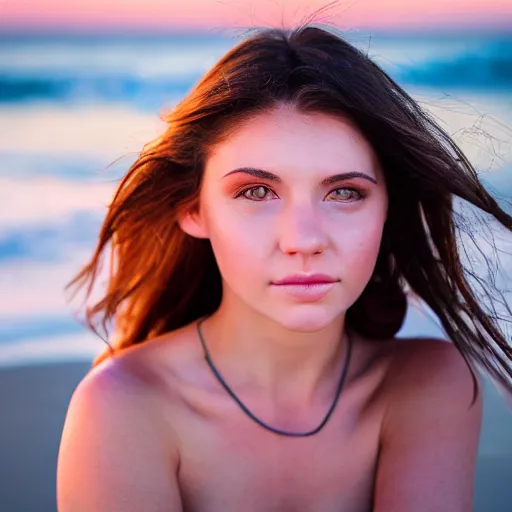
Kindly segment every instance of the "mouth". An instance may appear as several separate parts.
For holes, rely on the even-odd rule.
[[[298,275],[290,276],[278,281],[272,282],[272,288],[285,295],[301,302],[314,302],[322,299],[331,291],[339,280],[327,275],[318,274],[312,275]]]
[[[339,280],[325,274],[313,274],[309,275],[299,274],[289,276],[277,281],[273,281],[271,284],[278,286],[292,286],[303,285],[301,286],[310,285],[322,285],[331,284]]]

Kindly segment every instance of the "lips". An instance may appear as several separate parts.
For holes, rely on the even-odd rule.
[[[313,274],[309,275],[299,274],[288,276],[283,279],[275,281],[271,284],[279,286],[294,285],[317,285],[334,283],[338,280],[329,275],[323,274]]]
[[[271,288],[276,293],[287,298],[300,303],[312,303],[320,301],[330,293],[334,288],[339,280],[325,274],[297,274],[288,276],[283,279],[273,282]]]

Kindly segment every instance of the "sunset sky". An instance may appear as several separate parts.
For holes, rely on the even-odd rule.
[[[391,27],[411,28],[429,26],[477,26],[489,26],[512,27],[512,0],[431,0],[424,2],[409,0],[340,0],[334,3],[327,0],[19,0],[0,0],[0,28],[11,28],[19,27],[79,29],[125,28],[154,29],[177,28],[182,29],[291,24],[302,21],[304,17],[324,6],[333,5],[325,10],[325,14],[317,17],[316,21],[334,23],[341,26],[382,28]]]

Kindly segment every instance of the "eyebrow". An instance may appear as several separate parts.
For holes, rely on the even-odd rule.
[[[260,169],[249,167],[242,167],[229,172],[223,178],[234,174],[241,173],[250,175],[262,179],[268,180],[277,183],[281,183],[282,181],[280,177],[271,172]],[[328,186],[338,182],[355,178],[363,178],[377,185],[377,180],[369,175],[362,172],[348,172],[344,173],[339,173],[322,180],[321,185]]]

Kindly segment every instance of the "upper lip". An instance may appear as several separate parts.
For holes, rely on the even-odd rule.
[[[285,278],[277,281],[273,281],[272,284],[277,285],[309,284],[323,284],[336,282],[338,280],[331,276],[324,274],[318,274],[297,274],[285,277]]]

